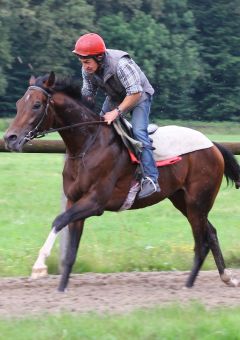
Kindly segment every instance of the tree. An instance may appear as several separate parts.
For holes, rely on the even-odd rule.
[[[14,108],[16,100],[23,94],[32,72],[36,75],[49,72],[53,70],[62,75],[73,74],[77,68],[77,61],[71,52],[78,37],[89,30],[93,30],[94,9],[83,0],[69,0],[64,3],[58,0],[33,0],[16,0],[8,6],[11,13],[11,21],[9,26],[11,49],[11,53],[14,58],[12,64],[12,69],[8,79],[8,98],[4,98],[5,103],[4,114],[6,114],[6,104],[9,115]]]
[[[7,85],[7,79],[6,74],[8,70],[11,66],[12,56],[11,58],[10,47],[10,42],[9,23],[11,14],[10,12],[9,5],[8,1],[3,0],[1,4],[0,11],[0,34],[1,38],[0,43],[0,95],[4,95]]]
[[[202,1],[190,0],[189,3],[194,13],[198,30],[196,38],[201,48],[200,54],[204,64],[203,75],[199,78],[198,85],[195,97],[199,104],[199,113],[203,118],[210,119],[234,119],[240,115],[240,98],[239,94],[240,88],[240,55],[239,51],[240,39],[240,4],[238,0],[229,1],[225,0],[207,1]]]
[[[161,22],[165,25],[169,32],[168,54],[164,64],[162,66],[163,74],[160,73],[158,77],[158,82],[160,85],[160,91],[164,98],[162,105],[163,114],[165,117],[172,118],[196,119],[196,107],[192,96],[195,89],[196,81],[201,73],[202,65],[199,56],[199,47],[194,39],[195,35],[195,24],[192,11],[188,9],[187,1],[185,0],[180,1],[176,0],[165,0],[162,10]]]
[[[87,0],[88,3],[94,6],[96,13],[96,21],[100,20],[106,16],[118,14],[116,13],[123,13],[124,16],[127,21],[132,19],[132,18],[136,12],[136,11],[140,10],[144,3],[144,1],[142,0],[114,0],[116,1],[108,0]]]

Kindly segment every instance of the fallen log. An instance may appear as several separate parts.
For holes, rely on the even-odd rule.
[[[37,139],[31,141],[24,145],[23,150],[23,152],[30,153],[65,153],[66,149],[66,148],[62,140],[37,140]],[[0,138],[0,152],[6,152],[10,151],[5,148],[5,146],[4,141]]]
[[[64,144],[62,140],[37,140],[37,139],[31,141],[24,145],[23,150],[23,152],[30,153],[65,153],[66,149]],[[224,146],[228,149],[234,154],[236,155],[240,155],[240,142],[217,142],[220,144]],[[0,139],[0,152],[8,152],[8,151],[5,147],[5,145],[3,139]]]

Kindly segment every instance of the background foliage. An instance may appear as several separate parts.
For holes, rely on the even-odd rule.
[[[144,70],[154,87],[156,92],[152,113],[156,118],[222,120],[239,120],[240,88],[240,0],[218,0],[214,1],[180,0],[115,0],[68,0],[64,2],[59,0],[1,0],[0,7],[0,117],[15,115],[15,102],[24,93],[31,74],[38,75],[54,70],[58,75],[69,75],[80,78],[81,73],[79,63],[72,53],[75,42],[81,34],[91,31],[97,32],[103,36],[109,48],[122,49],[128,51]]]

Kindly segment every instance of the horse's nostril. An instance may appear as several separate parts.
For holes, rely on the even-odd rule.
[[[7,140],[10,142],[13,142],[17,140],[17,135],[12,134],[12,135],[7,136]]]

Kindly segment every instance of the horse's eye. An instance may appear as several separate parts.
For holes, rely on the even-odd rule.
[[[36,102],[33,106],[34,111],[35,110],[40,109],[41,105],[41,102]]]

